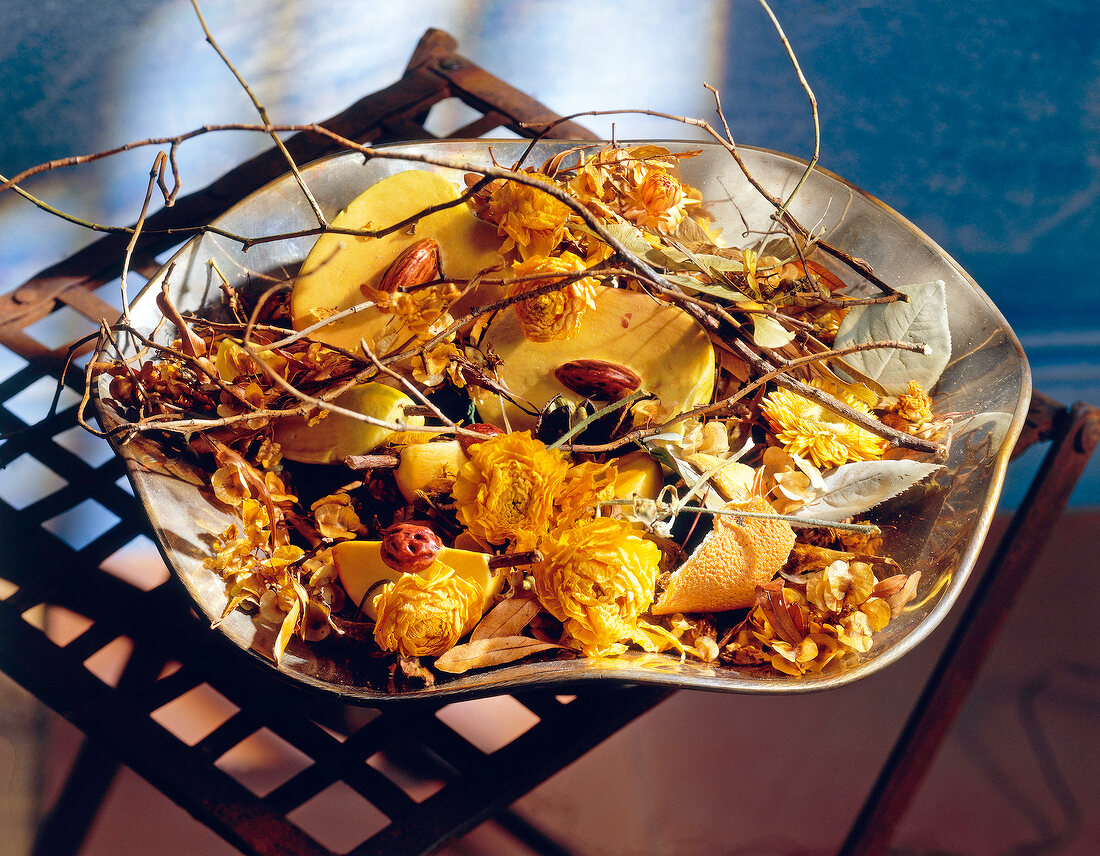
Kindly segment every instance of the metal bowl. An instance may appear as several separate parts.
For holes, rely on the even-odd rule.
[[[911,490],[886,511],[888,523],[901,521],[884,550],[908,571],[921,570],[918,597],[876,637],[871,651],[801,678],[688,662],[673,656],[632,652],[616,658],[520,663],[442,679],[431,687],[394,693],[373,681],[363,663],[343,649],[292,642],[280,664],[272,659],[273,633],[238,611],[212,630],[289,679],[348,701],[372,705],[396,699],[452,699],[529,688],[565,687],[589,681],[616,681],[738,693],[801,693],[846,685],[891,664],[925,638],[953,605],[973,567],[995,509],[1009,456],[1022,428],[1030,400],[1030,371],[1018,340],[992,302],[953,259],[911,223],[878,200],[825,170],[816,169],[798,192],[791,211],[804,224],[825,231],[831,243],[867,262],[891,286],[941,279],[946,283],[953,354],[933,394],[937,412],[975,414],[957,423],[947,464],[930,483]],[[312,236],[256,243],[248,249],[223,235],[206,233],[187,242],[150,282],[129,308],[131,321],[140,331],[166,338],[155,298],[167,278],[174,303],[184,311],[215,311],[222,297],[211,261],[231,280],[292,277],[313,244]],[[130,478],[155,531],[164,557],[206,618],[219,619],[227,602],[221,578],[202,566],[213,534],[223,531],[232,519],[209,503],[195,486],[173,477],[148,471],[122,446]],[[474,140],[403,144],[386,148],[387,158],[344,154],[310,164],[300,171],[328,218],[371,184],[392,173],[414,167],[432,169],[461,182],[462,171],[398,159],[403,155],[477,164],[513,162],[526,149],[527,142]],[[751,186],[725,149],[713,144],[663,142],[669,149],[703,149],[700,155],[681,162],[684,181],[699,188],[726,237],[768,228],[772,207]],[[293,176],[287,175],[243,200],[212,224],[220,230],[249,237],[272,236],[315,227],[312,210]],[[785,198],[805,172],[805,161],[769,150],[739,148],[751,173],[774,196]],[[527,162],[536,164],[575,144],[554,141],[537,143]]]

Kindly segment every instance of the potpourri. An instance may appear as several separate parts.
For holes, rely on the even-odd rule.
[[[824,241],[779,210],[766,237],[740,248],[713,226],[699,191],[680,182],[677,164],[694,154],[651,145],[578,147],[522,174],[524,182],[470,174],[462,188],[433,172],[411,168],[379,181],[344,210],[332,226],[373,230],[409,219],[409,224],[380,237],[323,234],[291,287],[261,296],[224,281],[226,321],[180,315],[165,288],[158,303],[177,334],[169,347],[146,340],[141,355],[94,366],[114,416],[110,428],[148,465],[191,480],[237,520],[214,540],[206,564],[226,581],[227,615],[238,608],[277,629],[274,657],[280,659],[292,641],[340,647],[340,656],[384,659],[401,680],[417,682],[528,658],[613,657],[631,649],[798,676],[869,651],[876,635],[916,596],[919,575],[883,555],[880,530],[858,520],[932,474],[951,424],[929,395],[951,354],[943,282],[868,289],[864,263],[823,251]],[[846,280],[864,285],[856,298]]]

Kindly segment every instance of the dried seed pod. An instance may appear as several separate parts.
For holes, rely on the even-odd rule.
[[[431,238],[424,238],[414,243],[401,252],[385,271],[379,283],[379,291],[392,293],[400,289],[423,284],[439,278],[440,272],[440,250],[438,242]]]
[[[427,525],[415,523],[398,523],[386,530],[382,542],[380,556],[384,563],[391,568],[403,573],[416,573],[431,566],[439,553],[443,548],[442,542],[436,533]]]
[[[641,378],[636,372],[622,365],[599,359],[579,359],[562,364],[554,370],[555,377],[565,386],[578,394],[590,399],[615,401],[636,391],[641,386]]]

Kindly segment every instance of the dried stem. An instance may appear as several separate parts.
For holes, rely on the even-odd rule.
[[[194,11],[207,41],[234,76],[248,96],[265,125],[271,125],[266,109],[214,38],[205,21],[197,0],[191,0]],[[317,201],[307,185],[296,163],[277,133],[273,131],[269,135],[277,148],[283,155],[300,188],[307,200],[320,226],[327,226],[326,219]]]

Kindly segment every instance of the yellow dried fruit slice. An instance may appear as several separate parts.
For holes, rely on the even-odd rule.
[[[318,422],[311,425],[302,417],[288,417],[277,422],[273,434],[280,446],[284,457],[299,462],[325,464],[341,462],[347,456],[369,453],[395,433],[388,428],[369,424],[336,412],[330,412]],[[390,423],[403,422],[408,425],[424,425],[423,416],[404,417],[404,407],[416,405],[414,401],[402,391],[381,383],[372,382],[354,386],[336,398],[333,403],[343,408]]]
[[[460,444],[456,439],[405,446],[398,454],[399,464],[394,473],[396,483],[406,502],[412,502],[419,491],[431,491],[434,485],[443,488],[448,482],[453,483],[458,472],[468,459]]]
[[[413,226],[375,239],[328,233],[320,237],[302,265],[291,296],[291,311],[294,328],[300,330],[366,300],[360,287],[365,283],[376,289],[385,271],[403,250],[426,237],[438,242],[443,275],[465,280],[503,263],[498,253],[501,242],[494,227],[477,219],[465,202],[423,217]],[[382,179],[362,193],[332,220],[333,227],[356,229],[385,228],[431,207],[458,199],[461,190],[448,179],[436,173],[410,169]],[[392,320],[392,316],[370,309],[322,327],[312,335],[318,340],[358,352],[360,337],[369,341]],[[497,286],[481,286],[477,294],[465,294],[454,310],[460,313],[473,304],[490,302],[500,294]]]
[[[672,416],[711,399],[715,379],[714,352],[708,335],[689,314],[676,307],[661,303],[644,294],[615,288],[597,287],[596,307],[583,315],[575,338],[536,342],[526,339],[514,311],[501,311],[491,323],[481,344],[489,346],[504,361],[498,372],[507,389],[541,409],[558,395],[576,404],[582,397],[562,384],[553,370],[565,363],[583,359],[604,360],[630,369],[641,378],[641,388],[658,396],[661,410]],[[512,430],[533,430],[536,420],[510,403],[502,403],[499,395],[479,388],[470,389],[482,421],[503,426],[505,413]]]
[[[664,591],[651,611],[657,616],[679,612],[715,612],[749,607],[755,602],[755,586],[767,583],[785,563],[795,542],[794,531],[786,521],[757,518],[741,518],[725,514],[716,516],[713,530],[684,564],[673,573]],[[761,497],[753,496],[746,501],[729,503],[723,508],[763,513],[775,513],[771,505]]]
[[[343,541],[332,547],[332,555],[340,581],[349,599],[355,604],[362,604],[362,613],[373,621],[376,617],[372,597],[384,583],[397,580],[401,572],[390,567],[381,558],[382,541]],[[436,560],[454,569],[457,575],[478,588],[484,596],[483,609],[502,588],[504,577],[494,577],[488,566],[489,555],[483,553],[444,547],[437,556]],[[432,565],[419,574],[425,577],[436,565]]]

